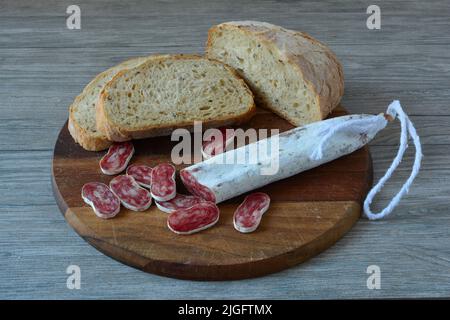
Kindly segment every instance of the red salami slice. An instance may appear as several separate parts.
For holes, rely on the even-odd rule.
[[[176,195],[176,187],[175,176],[176,170],[174,166],[170,164],[164,163],[160,164],[153,168],[151,175],[151,194],[153,198],[157,201],[161,202],[166,201],[173,199]]]
[[[246,233],[253,232],[259,225],[263,214],[268,210],[270,203],[270,199],[268,195],[264,193],[253,193],[246,197],[242,204],[238,207],[234,214],[233,222],[235,229],[242,233]]]
[[[126,175],[119,175],[110,181],[110,186],[111,190],[120,200],[123,205],[127,208],[134,211],[143,211],[149,208],[152,202],[151,194],[145,189],[139,186],[139,184],[135,181],[133,177]]]
[[[211,141],[204,141],[202,148],[202,154],[205,159],[208,159],[214,156],[224,152],[229,145],[234,141],[234,130],[229,128],[222,127],[218,129],[221,133],[221,139],[216,139],[215,135],[211,136]]]
[[[186,170],[182,170],[180,173],[180,176],[183,183],[190,193],[191,193],[206,200],[207,201],[215,203],[216,202],[216,198],[214,192],[213,192],[207,187],[197,182],[197,181],[190,172]]]
[[[182,209],[187,209],[197,204],[204,202],[206,202],[206,200],[196,196],[177,194],[176,197],[168,201],[162,202],[155,201],[158,208],[162,211],[167,213],[171,213],[177,210]]]
[[[142,187],[150,188],[151,184],[151,176],[152,168],[148,166],[144,165],[139,165],[133,164],[128,167],[126,171],[126,174],[132,176],[139,185],[144,186]]]
[[[170,230],[178,234],[190,234],[195,233],[208,228],[214,225],[219,219],[219,210],[217,206],[213,203],[209,202],[206,202],[197,204],[190,208],[186,209],[182,209],[175,211],[168,216],[167,224]]]
[[[84,202],[91,206],[97,216],[101,218],[106,219],[112,218],[118,214],[120,210],[120,202],[118,198],[104,183],[94,182],[90,182],[83,185],[81,194]]]
[[[124,142],[120,143],[114,143],[109,149],[107,153],[100,161],[100,166],[101,170],[104,174],[111,175],[117,174],[123,171],[127,166],[130,160],[134,153],[134,145],[130,142]]]

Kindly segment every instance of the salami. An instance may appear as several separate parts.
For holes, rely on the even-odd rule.
[[[134,164],[128,167],[126,171],[126,174],[132,176],[138,184],[144,187],[149,188],[150,188],[151,184],[151,176],[152,168],[148,166],[144,165],[140,165]]]
[[[219,154],[224,152],[229,145],[234,141],[234,130],[229,128],[222,127],[218,129],[221,134],[221,139],[216,139],[215,135],[211,136],[211,141],[204,141],[202,148],[202,152],[203,158],[208,159],[215,155]]]
[[[186,209],[180,209],[168,215],[167,224],[170,230],[178,234],[190,234],[195,233],[208,228],[214,225],[219,219],[219,210],[217,206],[213,203],[209,202],[203,202]]]
[[[243,202],[237,209],[234,214],[233,221],[234,226],[237,231],[244,233],[248,233],[252,232],[257,229],[260,223],[262,217],[264,213],[268,210],[270,203],[270,198],[267,194],[263,193],[253,193],[246,197]]]
[[[151,175],[151,189],[150,187],[152,197],[157,201],[162,202],[167,201],[173,199],[176,195],[176,187],[175,176],[176,170],[174,166],[168,163],[160,164],[153,168]]]
[[[189,195],[177,194],[174,198],[168,201],[162,202],[155,201],[158,208],[162,211],[167,213],[171,213],[177,210],[182,209],[187,209],[197,204],[207,201],[203,199],[203,198],[195,196]]]
[[[303,127],[298,127],[256,142],[222,153],[202,162],[195,164],[180,171],[180,176],[185,186],[190,192],[207,200],[218,203],[279,180],[292,176],[343,156],[360,148],[369,142],[375,134],[386,126],[387,122],[383,114],[375,115],[355,115],[338,117],[309,124]],[[317,143],[333,129],[333,133],[321,147],[320,157],[313,154],[317,151]],[[244,164],[236,161],[231,162],[227,159],[245,159]],[[269,152],[259,152],[265,149]]]
[[[134,147],[131,142],[127,141],[128,142],[115,143],[110,147],[107,153],[100,161],[100,165],[101,171],[105,174],[110,175],[114,175],[119,173],[123,171],[127,166],[130,160],[134,153]]]
[[[118,214],[120,210],[120,202],[118,198],[104,183],[95,182],[91,182],[83,185],[81,195],[84,202],[91,206],[95,214],[100,218],[107,219],[112,218]]]
[[[119,175],[110,181],[110,187],[112,192],[119,198],[121,203],[127,208],[134,211],[143,211],[149,208],[152,202],[151,194],[145,189],[139,186],[139,185],[134,179],[134,178],[128,175]]]

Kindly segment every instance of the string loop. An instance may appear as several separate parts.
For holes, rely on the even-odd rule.
[[[400,146],[396,156],[385,174],[369,192],[364,202],[364,214],[371,220],[377,220],[389,215],[398,204],[402,197],[408,192],[410,187],[418,173],[421,165],[422,156],[422,150],[419,136],[418,136],[413,124],[407,115],[403,110],[398,100],[394,100],[388,107],[386,114],[392,117],[393,119],[398,118],[400,122],[401,126]],[[408,139],[412,138],[416,151],[412,171],[409,177],[400,190],[391,200],[387,206],[381,211],[377,213],[373,213],[370,208],[373,199],[382,188],[386,182],[392,175],[400,163],[408,146]]]

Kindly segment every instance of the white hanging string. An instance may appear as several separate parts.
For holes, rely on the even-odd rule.
[[[397,117],[400,120],[401,128],[400,144],[398,152],[391,165],[385,174],[369,192],[364,202],[364,214],[371,220],[376,220],[385,217],[390,214],[397,205],[402,197],[408,192],[411,185],[418,173],[420,168],[422,156],[422,151],[419,137],[412,123],[402,108],[399,101],[395,99],[389,106],[386,113],[394,119]],[[407,142],[409,137],[411,137],[416,149],[414,162],[411,174],[398,193],[394,196],[390,202],[381,212],[375,213],[371,211],[370,206],[376,194],[381,190],[385,183],[392,175],[400,163],[408,146]]]
[[[422,156],[422,151],[419,137],[412,123],[402,108],[399,101],[395,99],[388,107],[386,114],[390,116],[393,121],[397,116],[400,121],[401,127],[400,145],[398,152],[391,165],[385,174],[369,192],[364,202],[364,214],[371,220],[377,220],[389,215],[398,204],[401,198],[408,192],[411,185],[418,173],[420,168]],[[374,213],[370,210],[370,206],[377,193],[381,190],[385,183],[392,175],[400,163],[408,146],[408,137],[412,138],[416,150],[414,162],[411,174],[398,193],[393,197],[388,205],[380,212]],[[370,127],[375,133],[381,131],[388,124],[383,114],[369,118],[355,119],[351,121],[343,122],[330,129],[319,141],[309,157],[314,160],[320,160],[323,155],[323,146],[335,133],[344,129],[348,132],[352,132],[359,133],[365,131],[364,129]]]

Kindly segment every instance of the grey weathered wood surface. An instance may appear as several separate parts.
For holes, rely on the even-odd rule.
[[[72,1],[41,0],[33,1],[3,0],[0,7],[0,298],[257,298],[368,298],[391,297],[450,297],[450,163],[450,7],[448,1],[377,1],[382,13],[382,30],[368,30],[365,24],[368,1],[228,1],[206,0],[178,1],[76,1],[82,12],[82,30],[68,30],[65,24],[66,8]],[[361,219],[354,229],[333,247],[304,264],[276,274],[256,279],[228,282],[193,282],[170,279],[143,273],[123,265],[103,255],[80,239],[66,223],[55,204],[50,185],[51,155],[57,132],[67,118],[67,106],[95,74],[127,57],[159,52],[202,52],[208,26],[219,22],[239,19],[262,20],[305,31],[328,44],[343,62],[347,89],[342,103],[353,113],[381,113],[392,99],[400,99],[412,118],[422,139],[425,155],[422,170],[409,194],[390,218],[376,223]],[[398,139],[398,125],[386,129],[371,145],[376,179],[384,172],[395,153]],[[376,200],[375,206],[380,208],[408,176],[412,160],[411,149],[400,170]],[[66,269],[71,263],[81,267],[81,290],[66,289]],[[374,264],[381,268],[381,290],[368,290],[366,268]]]

